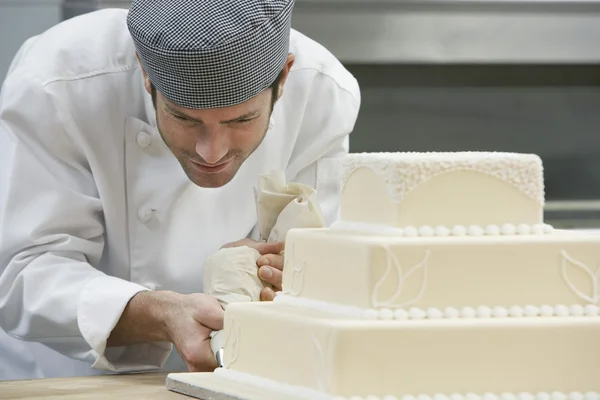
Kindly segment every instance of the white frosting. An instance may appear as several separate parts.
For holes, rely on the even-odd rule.
[[[341,318],[379,320],[440,319],[478,318],[483,319],[494,318],[575,317],[597,317],[600,313],[600,307],[592,304],[584,306],[576,304],[569,306],[562,305],[552,306],[546,305],[536,306],[532,305],[504,307],[500,306],[491,307],[487,306],[470,307],[466,306],[459,309],[451,307],[443,309],[432,307],[425,309],[417,307],[390,309],[392,308],[370,309],[362,309],[358,307],[348,306],[322,301],[286,295],[278,292],[274,302],[304,309],[327,313]]]
[[[344,158],[344,183],[355,169],[361,167],[366,167],[375,171],[387,185],[391,198],[398,203],[407,195],[422,184],[435,177],[445,173],[461,170],[475,171],[498,178],[513,186],[532,199],[542,205],[544,204],[544,188],[542,162],[538,155],[494,152],[429,152],[425,153],[413,152],[403,153],[352,153]]]
[[[504,235],[515,235],[517,231],[517,229],[515,225],[507,223],[504,223],[500,228],[501,234]]]
[[[371,303],[374,308],[386,307],[397,308],[401,308],[418,301],[422,296],[426,288],[426,281],[428,264],[427,264],[430,252],[426,251],[422,260],[418,263],[405,271],[394,253],[390,250],[388,246],[382,245],[386,253],[386,265],[385,270],[378,282],[375,285],[372,294]],[[413,274],[419,270],[423,270],[420,290],[416,297],[407,299],[402,298],[404,284]],[[382,286],[388,279],[392,271],[397,278],[396,289],[387,299],[381,299],[379,295],[379,291]]]
[[[506,223],[501,226],[495,225],[489,225],[485,227],[474,225],[466,226],[460,225],[456,225],[452,227],[438,226],[434,228],[429,226],[423,226],[419,227],[407,226],[403,228],[399,228],[390,226],[338,220],[333,223],[330,228],[336,231],[343,231],[371,235],[387,236],[410,237],[440,237],[455,236],[459,237],[468,236],[488,236],[511,235],[540,235],[551,234],[554,228],[547,224],[539,224],[533,225],[521,224],[517,225]]]
[[[218,368],[213,372],[218,376],[236,383],[258,388],[272,393],[276,393],[283,397],[306,400],[600,400],[600,392],[572,392],[568,393],[556,392],[522,393],[489,393],[441,394],[443,393],[408,395],[385,395],[379,396],[375,395],[346,397],[342,396],[336,396],[311,388],[278,382],[255,375],[223,368]]]
[[[467,230],[467,234],[470,236],[482,236],[485,234],[485,230],[481,227],[476,225],[470,225]]]
[[[572,292],[585,301],[596,305],[600,305],[600,266],[593,270],[586,265],[570,256],[565,250],[560,253],[562,257],[561,272],[563,278]],[[573,271],[576,272],[583,272],[588,278],[590,283],[589,288],[577,287],[570,278],[570,272],[577,269],[580,271]]]
[[[421,226],[418,230],[418,232],[419,236],[426,237],[434,236],[435,232],[434,229],[429,226]]]

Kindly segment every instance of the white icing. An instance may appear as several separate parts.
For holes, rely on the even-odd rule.
[[[420,236],[425,237],[429,237],[434,235],[435,232],[434,232],[433,228],[432,228],[428,226],[421,226],[418,230],[419,237]]]
[[[231,325],[228,331],[225,343],[225,347],[229,349],[228,357],[225,358],[224,362],[226,367],[231,367],[237,360],[239,356],[239,340],[241,327],[240,323],[232,319],[230,322]],[[228,344],[231,340],[231,345]]]
[[[384,181],[393,200],[398,203],[407,195],[422,184],[435,177],[445,173],[461,170],[475,171],[498,178],[513,186],[542,206],[544,202],[544,189],[542,163],[538,155],[494,152],[460,152],[450,153],[446,152],[438,153],[434,152],[420,153],[416,152],[400,153],[367,153],[351,153],[344,158],[344,173],[343,182],[344,184],[356,168],[363,167],[370,168]]]
[[[283,396],[306,400],[334,400],[335,397],[317,390],[305,387],[278,382],[255,375],[229,369],[221,368],[214,369],[214,374],[221,377],[241,384],[259,388],[270,392],[279,393]]]
[[[426,251],[422,260],[404,273],[401,265],[395,254],[391,251],[387,245],[381,245],[386,253],[386,265],[385,270],[378,282],[374,286],[371,298],[371,303],[373,307],[401,308],[416,302],[421,298],[426,288],[428,260],[430,252]],[[408,299],[398,302],[398,297],[402,295],[405,282],[416,272],[421,269],[423,270],[420,282],[420,288],[419,292],[415,298]],[[384,283],[387,281],[392,271],[395,271],[396,280],[396,288],[393,294],[388,298],[384,300],[380,300],[379,291]]]
[[[521,400],[535,400],[535,396],[533,394],[525,392],[518,394],[518,399]]]
[[[384,309],[379,310],[379,319],[386,320],[390,320],[394,318],[394,311],[388,308],[384,308]]]
[[[600,313],[599,307],[595,305],[586,305],[585,308],[585,315],[588,316],[598,316]]]
[[[546,231],[545,225],[543,224],[536,224],[532,226],[532,234],[537,235],[543,235]]]
[[[600,313],[600,307],[593,305],[582,306],[577,304],[569,307],[564,305],[551,306],[543,305],[539,307],[531,305],[523,306],[513,306],[509,308],[499,306],[491,307],[486,306],[470,307],[466,306],[459,309],[451,307],[447,307],[442,310],[434,307],[423,309],[418,307],[402,308],[363,309],[353,306],[348,306],[317,300],[285,295],[279,292],[273,301],[282,304],[329,314],[337,317],[353,319],[385,320],[438,319],[442,318],[449,319],[467,319],[478,318],[482,319],[495,318],[518,318],[525,317],[530,318],[541,317],[597,317]]]
[[[444,315],[441,310],[440,310],[436,308],[429,308],[426,310],[426,314],[428,319],[438,319],[443,318]]]
[[[443,226],[439,226],[435,228],[435,233],[434,231],[435,236],[441,237],[445,237],[450,236],[451,232],[449,228]]]
[[[500,229],[502,235],[515,235],[516,233],[516,229],[515,225],[508,223],[506,223],[502,225]]]
[[[577,304],[570,307],[569,306],[570,315],[575,316],[583,316],[584,314],[584,309],[582,305]]]
[[[491,308],[483,306],[479,306],[476,311],[478,319],[479,318],[489,318],[492,316],[492,312]]]
[[[533,225],[520,224],[516,227],[514,224],[490,225],[483,227],[476,225],[471,225],[467,227],[460,225],[456,225],[452,227],[438,226],[434,228],[427,226],[416,227],[412,226],[407,226],[402,228],[386,225],[338,220],[331,224],[330,229],[336,231],[358,233],[368,235],[404,237],[433,237],[462,236],[488,236],[533,234],[534,235],[543,235],[552,233],[553,229],[550,225],[543,224]]]
[[[555,307],[555,311],[554,312],[556,316],[563,317],[569,316],[570,312],[568,307],[564,305],[559,305]]]
[[[492,312],[492,316],[496,318],[505,318],[509,316],[509,312],[505,307],[501,307],[497,306],[493,308]]]
[[[419,235],[419,232],[417,228],[410,226],[408,226],[404,228],[404,235],[408,237],[415,237]]]
[[[568,286],[574,294],[591,304],[600,305],[600,294],[599,290],[600,270],[598,266],[594,272],[589,267],[568,255],[566,251],[562,251],[561,254],[562,258],[561,271],[562,276]],[[590,292],[586,294],[584,289],[579,288],[570,280],[568,271],[576,268],[585,273],[585,275],[590,279]]]
[[[304,281],[304,273],[306,264],[304,260],[296,264],[296,261],[294,257],[294,244],[292,244],[290,250],[287,255],[292,262],[292,274],[288,292],[293,295],[296,296],[300,295],[303,289]]]
[[[509,315],[512,317],[522,317],[523,315],[523,311],[522,307],[517,306],[513,306],[509,308]]]
[[[495,236],[500,235],[501,231],[500,232],[500,227],[497,225],[488,225],[487,227],[486,225],[485,231],[486,235],[493,236]]]
[[[520,235],[528,235],[531,233],[532,229],[531,225],[523,224],[519,224],[517,227],[517,233]]]
[[[461,225],[457,225],[452,228],[452,235],[455,236],[465,236],[467,233],[467,228]]]
[[[553,316],[555,311],[554,308],[548,305],[542,305],[540,308],[540,315],[544,317],[549,317]]]
[[[409,315],[407,311],[403,309],[398,309],[394,311],[394,318],[398,320],[404,320],[409,319]]]
[[[458,309],[451,307],[446,307],[444,311],[444,317],[450,319],[460,318],[460,312]]]
[[[330,390],[331,379],[330,374],[333,372],[330,364],[332,358],[325,353],[332,350],[331,341],[331,331],[327,331],[324,340],[325,342],[323,346],[321,342],[316,336],[312,336],[312,341],[315,347],[315,350],[317,354],[317,362],[315,366],[315,376],[320,392],[329,392]]]
[[[424,319],[427,315],[425,311],[419,308],[413,307],[409,309],[409,315],[411,319],[418,320]]]
[[[551,395],[551,400],[567,400],[567,395],[563,393],[557,392],[552,392]]]
[[[534,317],[538,316],[540,312],[539,308],[531,305],[527,305],[524,309],[524,315],[528,317]]]
[[[472,225],[468,227],[467,234],[470,236],[480,236],[484,235],[485,231],[482,227],[476,225]]]
[[[476,311],[474,308],[470,307],[462,307],[461,310],[461,317],[464,318],[475,318],[476,316]]]

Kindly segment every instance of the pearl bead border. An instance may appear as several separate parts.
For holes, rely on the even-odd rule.
[[[484,227],[477,225],[456,225],[452,227],[440,226],[435,227],[427,226],[413,227],[415,226],[398,227],[370,224],[358,222],[353,222],[338,220],[331,225],[331,229],[335,230],[355,232],[369,234],[376,234],[388,236],[411,237],[461,237],[470,236],[474,237],[487,236],[512,236],[535,235],[545,235],[553,233],[554,229],[551,225],[545,224],[537,224],[533,225],[523,224],[512,224],[508,223],[500,225],[489,225]]]
[[[407,309],[398,309],[394,310],[386,308],[380,309],[367,309],[363,311],[363,318],[371,320],[411,320],[434,319],[467,319],[471,318],[486,319],[494,318],[549,317],[595,317],[600,316],[600,307],[591,304],[584,306],[576,304],[569,306],[562,305],[552,306],[545,305],[538,307],[539,306],[528,305],[524,307],[519,306],[505,307],[489,307],[485,306],[475,307],[466,307],[458,308],[448,307],[442,310],[435,308],[429,308],[425,309],[414,307]]]
[[[388,308],[374,309],[365,309],[353,306],[342,305],[318,300],[304,298],[278,292],[273,302],[285,305],[327,313],[332,315],[355,319],[380,320],[412,320],[435,319],[469,319],[476,318],[480,319],[501,318],[565,317],[600,317],[600,307],[593,304],[584,305],[576,304],[568,306],[564,305],[543,305],[539,306],[531,305],[520,306],[516,305],[507,308],[502,306],[490,307],[486,306],[457,308],[449,307],[442,309],[432,307],[424,309],[416,307],[392,309]]]

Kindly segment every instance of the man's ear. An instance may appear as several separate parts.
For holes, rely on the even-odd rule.
[[[293,65],[295,60],[295,56],[293,53],[289,53],[288,56],[287,60],[282,70],[281,78],[279,83],[277,100],[278,100],[282,97],[284,85],[289,75],[289,73]]]
[[[140,65],[143,75],[144,80],[144,84],[145,88],[150,95],[152,90],[152,85],[150,80],[143,66],[139,57],[139,55],[136,51],[136,56]]]

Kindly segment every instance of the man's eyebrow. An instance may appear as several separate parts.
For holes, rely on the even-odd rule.
[[[219,122],[222,124],[234,123],[239,121],[253,119],[259,116],[261,112],[260,110],[254,110],[247,113],[232,119]],[[203,123],[203,121],[199,119],[190,116],[182,112],[176,110],[172,108],[167,104],[165,102],[165,107],[170,113],[175,115],[186,119],[192,121],[199,123]]]
[[[226,124],[231,123],[238,122],[242,120],[247,120],[255,118],[259,116],[260,114],[260,110],[254,110],[245,114],[230,120],[220,122],[222,123],[220,124]]]
[[[172,114],[189,120],[192,121],[200,123],[204,123],[201,120],[190,116],[182,112],[176,110],[172,108],[166,103],[164,103],[166,109]]]

